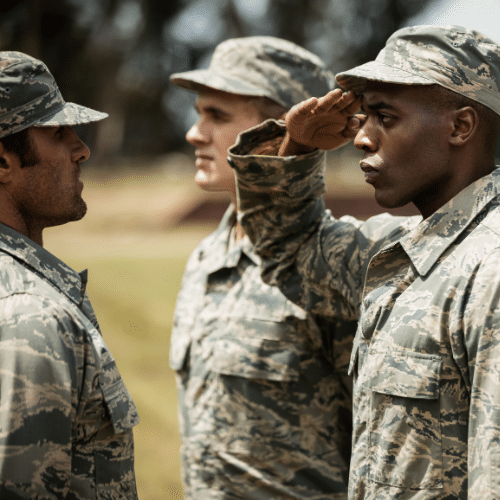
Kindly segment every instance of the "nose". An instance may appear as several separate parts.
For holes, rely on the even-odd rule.
[[[373,134],[368,125],[368,121],[367,119],[363,125],[362,125],[354,139],[354,146],[358,149],[365,151],[374,151],[377,147],[375,139]]]
[[[89,147],[85,144],[71,127],[70,128],[71,132],[70,137],[72,142],[71,146],[72,154],[73,161],[81,163],[87,160],[90,156],[90,151]]]
[[[186,141],[193,146],[198,146],[208,144],[210,141],[209,135],[205,129],[203,128],[201,119],[199,119],[189,130],[186,134]]]

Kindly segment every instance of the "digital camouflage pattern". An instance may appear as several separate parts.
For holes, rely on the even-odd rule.
[[[271,122],[242,135],[238,144],[230,149],[244,212],[242,223],[255,242],[256,251],[263,256],[266,281],[278,285],[289,298],[327,317],[361,315],[349,368],[354,378],[354,429],[349,490],[349,499],[379,500],[436,499],[500,499],[500,389],[499,385],[500,329],[500,169],[474,182],[423,222],[419,217],[403,220],[384,215],[361,222],[348,217],[337,220],[325,212],[321,194],[323,153],[316,152],[297,158],[285,158],[245,156],[258,143],[274,135],[279,126]]]
[[[500,48],[497,42],[476,31],[456,26],[413,26],[396,31],[387,41],[385,47],[379,53],[375,60],[338,74],[336,78],[339,85],[358,94],[363,94],[367,80],[400,84],[419,85],[437,84],[474,100],[490,108],[500,115]]]
[[[217,46],[207,69],[200,69],[171,75],[170,81],[174,84],[192,91],[199,91],[201,86],[206,86],[214,89],[246,96],[264,96],[288,109],[298,103],[311,97],[321,97],[335,87],[335,81],[333,75],[318,57],[305,49],[289,41],[267,36],[254,36],[226,40]]]
[[[94,312],[85,291],[87,279],[86,271],[79,274],[26,237],[0,223],[0,499],[73,500],[137,500],[134,469],[133,428],[139,421],[136,409],[100,332]]]
[[[0,138],[13,134],[31,126],[46,126],[77,125],[102,120],[109,115],[72,103],[66,103],[63,98],[53,77],[45,64],[38,60],[21,52],[3,51],[0,55]]]
[[[176,372],[182,445],[181,453],[185,500],[232,499],[346,499],[352,418],[351,407],[351,380],[347,372],[356,322],[341,322],[307,313],[286,299],[278,290],[263,283],[260,274],[259,262],[247,237],[236,245],[231,228],[235,222],[234,208],[230,207],[217,230],[202,241],[189,258],[178,297],[175,314],[169,364]]]

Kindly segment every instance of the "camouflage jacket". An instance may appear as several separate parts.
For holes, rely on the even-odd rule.
[[[138,414],[101,334],[93,311],[85,291],[87,271],[78,274],[47,251],[16,231],[0,224],[0,499],[137,500],[133,461],[133,444],[132,427],[138,423]]]
[[[284,292],[299,303],[312,302],[326,314],[350,315],[360,309],[360,319],[349,368],[355,377],[353,402],[354,426],[349,491],[349,499],[500,499],[500,389],[499,385],[500,329],[500,169],[469,186],[426,220],[410,219],[394,231],[383,229],[388,217],[377,217],[364,223],[348,219],[335,220],[324,212],[322,199],[322,155],[318,152],[287,158],[244,156],[254,145],[281,128],[270,124],[242,136],[239,144],[230,149],[238,180],[241,204],[245,212],[243,224],[256,243],[256,249],[265,259],[266,279],[281,286]]]
[[[230,206],[217,230],[205,239],[190,256],[177,301],[170,356],[170,364],[177,374],[182,450],[183,481],[186,499],[206,500],[211,499],[346,499],[352,416],[351,409],[352,381],[347,373],[355,326],[354,322],[335,323],[309,314],[286,299],[277,289],[264,284],[260,276],[259,262],[247,237],[236,245],[230,235],[236,216]]]

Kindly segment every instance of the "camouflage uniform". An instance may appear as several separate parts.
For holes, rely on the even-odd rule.
[[[247,237],[235,245],[232,231],[236,218],[233,208],[229,208],[218,229],[201,243],[189,259],[178,298],[171,344],[171,366],[177,373],[182,452],[184,492],[186,499],[345,499],[347,495],[347,478],[350,453],[352,381],[347,375],[349,357],[355,330],[354,321],[339,322],[309,313],[288,301],[278,290],[263,283],[260,274],[260,262]],[[224,41],[217,47],[208,68],[172,75],[171,82],[195,92],[203,86],[241,95],[266,97],[287,109],[308,97],[324,95],[333,86],[333,77],[318,57],[290,42],[270,37],[246,37]]]
[[[54,256],[26,237],[0,223],[0,356],[1,378],[0,431],[0,499],[94,499],[121,500],[137,498],[134,471],[132,427],[139,421],[136,409],[101,334],[92,308],[85,291],[87,278],[86,271],[78,274]]]
[[[137,500],[134,470],[134,458],[132,429],[139,421],[136,409],[100,332],[95,315],[85,291],[87,280],[87,271],[78,274],[32,240],[9,227],[0,223],[0,499],[75,500]],[[44,63],[20,52],[0,52],[0,139],[30,127],[56,127],[100,121],[108,115],[85,107],[64,101],[55,81]]]
[[[217,230],[201,242],[188,261],[178,298],[172,335],[171,366],[177,373],[182,443],[183,478],[185,498],[334,499],[346,499],[351,430],[351,381],[347,372],[355,325],[350,322],[339,324],[307,313],[286,299],[278,290],[263,283],[260,274],[259,261],[248,238],[235,245],[231,237],[235,219],[235,211],[230,207]]]
[[[348,217],[336,220],[323,210],[322,154],[316,151],[301,157],[257,157],[250,155],[254,145],[283,133],[283,127],[271,121],[240,136],[240,141],[230,151],[238,182],[243,224],[263,261],[265,281],[278,285],[291,300],[329,317],[361,316],[351,358],[350,371],[354,376],[354,430],[349,489],[349,499],[500,499],[500,395],[498,362],[500,355],[500,169],[472,183],[424,221],[414,217],[391,227],[396,221],[385,214],[362,223]],[[337,76],[339,82],[362,90],[366,78],[392,82],[402,77],[412,84],[411,73],[421,71],[419,57],[440,76],[427,79],[446,81],[448,87],[469,96],[500,113],[499,45],[477,33],[464,30],[422,27],[397,31],[378,61]],[[456,73],[447,70],[453,65]]]

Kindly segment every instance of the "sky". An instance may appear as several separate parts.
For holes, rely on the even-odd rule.
[[[442,25],[453,24],[476,30],[493,39],[500,42],[500,0],[435,0],[429,7],[418,15],[408,21],[407,25],[429,24]]]

